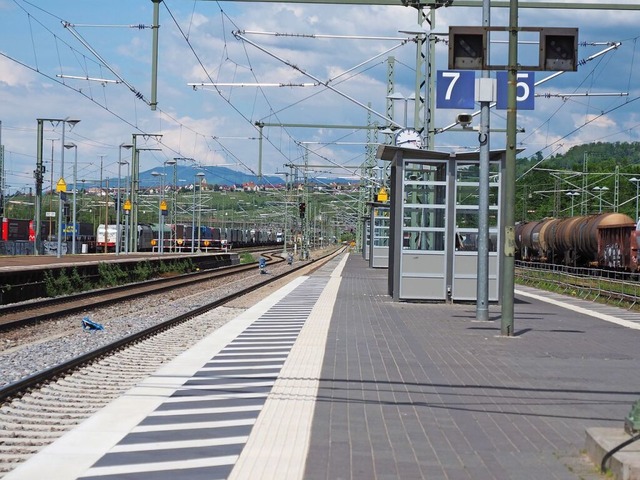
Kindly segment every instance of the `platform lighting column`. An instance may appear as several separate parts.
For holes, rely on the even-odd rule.
[[[598,192],[599,200],[599,213],[602,213],[602,197],[604,192],[609,190],[608,187],[604,186],[601,187],[597,186],[592,189]]]
[[[489,321],[489,214],[490,192],[490,101],[480,101],[480,121],[478,137],[479,143],[479,158],[478,223],[477,264],[476,303],[476,321]],[[483,12],[482,25],[490,28],[490,0],[483,0]],[[481,72],[482,81],[490,81],[490,71],[484,68]],[[486,54],[489,58],[490,41],[487,41],[487,50]]]
[[[192,220],[191,243],[191,253],[194,253],[195,239],[195,218],[196,196],[196,187],[197,177],[198,176],[194,177],[193,190],[192,214]]]
[[[573,218],[574,214],[574,201],[575,197],[580,195],[580,193],[578,192],[573,191],[571,192],[567,192],[566,195],[570,197],[571,201],[571,215]]]
[[[69,143],[65,144],[65,149],[74,148],[74,158],[73,181],[73,193],[72,216],[73,221],[72,240],[72,254],[77,254],[76,243],[76,232],[78,228],[77,223],[76,199],[77,193],[77,162],[78,156],[77,149],[77,145],[73,143]]]
[[[159,226],[158,235],[158,251],[161,255],[163,252],[163,220],[162,209],[161,205],[163,200],[163,196],[164,184],[163,179],[164,175],[159,172],[154,171],[150,173],[154,177],[160,177],[161,187],[160,185],[158,204],[159,217],[158,218],[158,228]]]
[[[59,193],[59,209],[58,230],[58,234],[57,257],[60,258],[61,256],[62,242],[62,236],[63,232],[62,227],[62,218],[63,210],[62,206],[65,195],[62,194],[66,193],[66,189],[61,189]],[[79,122],[79,120],[70,120],[67,118],[63,120],[59,120],[62,122],[61,149],[61,167],[60,180],[64,183],[64,163],[65,141],[65,128],[67,123],[73,126]]]
[[[125,254],[128,254],[130,251],[130,228],[131,224],[130,220],[131,216],[131,203],[128,204],[128,208],[125,212],[125,232],[124,236]],[[126,161],[127,167],[127,171],[125,185],[125,205],[128,200],[130,202],[130,167],[131,163]],[[133,161],[134,153],[132,149],[131,161]]]
[[[202,217],[201,219],[202,209],[202,181],[205,175],[203,172],[199,172],[197,175],[199,178],[199,191],[198,214],[198,253],[202,252],[201,251],[201,223]]]
[[[121,200],[121,166],[129,163],[126,161],[122,162],[122,148],[129,149],[133,148],[132,144],[123,143],[119,145],[118,168],[118,179],[117,192],[116,203],[117,207],[116,214],[116,242],[115,251],[116,255],[120,254],[122,236],[120,231],[121,225],[120,226],[121,218],[120,213],[122,209]],[[125,227],[125,245],[126,243],[126,233],[127,229]]]
[[[36,189],[36,195],[41,197],[42,171],[42,145],[43,141],[42,137],[43,133],[42,123],[46,121],[57,124],[62,123],[61,160],[61,181],[64,177],[64,169],[65,129],[67,123],[73,128],[81,120],[72,120],[68,118],[62,119],[41,118],[37,119],[38,125],[38,155],[36,177],[37,182]],[[41,205],[41,201],[37,199],[36,204],[35,232],[36,238],[35,240],[37,248],[39,245],[40,225],[41,220],[39,219]],[[58,246],[57,257],[61,257],[61,248],[62,226],[61,218],[62,216],[62,204],[60,203],[59,207],[58,232]],[[62,199],[62,192],[60,192],[60,202]]]
[[[168,165],[173,166],[173,174],[171,188],[171,204],[169,208],[168,217],[170,223],[173,224],[170,235],[170,244],[175,249],[177,238],[174,238],[176,234],[175,230],[176,218],[176,201],[177,179],[177,158],[164,161],[164,166]]]

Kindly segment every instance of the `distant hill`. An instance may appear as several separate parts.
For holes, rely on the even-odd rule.
[[[175,175],[178,186],[187,186],[199,182],[198,173],[204,173],[203,182],[209,185],[223,185],[228,186],[235,185],[239,186],[246,183],[252,182],[258,185],[280,185],[284,184],[284,179],[278,176],[264,176],[260,177],[219,166],[206,166],[199,168],[181,165],[175,166]],[[165,185],[174,183],[174,166],[167,166],[164,168],[158,168],[140,172],[140,184],[141,188],[155,186],[160,183],[160,177],[152,173],[157,173],[165,175],[163,180]]]

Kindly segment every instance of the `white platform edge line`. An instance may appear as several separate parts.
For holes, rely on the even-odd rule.
[[[332,273],[297,341],[292,350],[250,434],[249,439],[228,479],[228,480],[263,479],[273,479],[302,480],[310,445],[311,428],[330,323],[341,280],[340,276],[349,254],[345,254],[341,262]]]
[[[571,305],[567,303],[550,298],[516,289],[515,294],[531,298],[561,307],[567,309],[605,321],[619,325],[627,328],[640,330],[640,323],[638,323],[622,319],[616,317],[591,310],[575,305]]]
[[[188,379],[250,325],[292,291],[306,281],[309,277],[303,276],[294,280],[231,320],[194,346],[162,367],[158,371],[70,431],[4,476],[2,480],[37,480],[45,478],[49,480],[74,480],[84,475],[87,470],[123,438],[147,416],[166,400]],[[159,378],[163,379],[162,386],[156,386]],[[168,382],[173,377],[173,383]]]

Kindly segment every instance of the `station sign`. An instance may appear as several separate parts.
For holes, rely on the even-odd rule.
[[[534,72],[517,72],[516,85],[516,101],[518,110],[535,110],[535,99],[534,95],[535,83],[535,77]],[[497,99],[496,108],[502,110],[506,110],[508,101],[508,72],[502,71],[496,72],[497,86]]]
[[[473,109],[475,105],[475,71],[437,71],[436,107],[444,109]],[[535,72],[517,72],[517,110],[533,110],[535,106],[534,98],[535,88]],[[508,73],[504,71],[496,71],[497,93],[496,108],[503,110],[507,109],[508,81]]]

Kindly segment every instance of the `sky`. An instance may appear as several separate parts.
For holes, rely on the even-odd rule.
[[[117,176],[119,158],[129,160],[130,151],[118,148],[137,135],[142,170],[163,169],[166,161],[179,157],[184,164],[204,167],[218,165],[249,173],[280,174],[307,163],[311,177],[322,178],[340,176],[358,178],[360,166],[367,160],[366,143],[375,139],[371,130],[336,126],[362,127],[375,122],[385,126],[388,58],[394,56],[394,90],[407,98],[415,92],[415,36],[400,31],[415,31],[419,21],[416,9],[400,5],[390,6],[166,0],[160,3],[157,109],[151,110],[152,36],[153,2],[149,0],[0,0],[0,141],[5,147],[5,194],[34,187],[33,171],[36,164],[36,118],[81,120],[72,129],[65,127],[65,143],[77,144],[79,181]],[[579,28],[579,58],[585,61],[576,72],[566,72],[536,87],[535,109],[518,111],[520,156],[551,156],[583,143],[638,141],[640,96],[637,43],[640,32],[640,11],[609,10],[606,6],[638,3],[630,0],[597,2],[603,10],[519,9],[519,26]],[[482,9],[453,6],[436,10],[434,26],[422,25],[436,37],[434,71],[448,70],[446,35],[450,26],[481,26]],[[45,192],[49,188],[52,159],[54,183],[61,174],[61,124],[44,123]],[[477,133],[453,130],[436,134],[433,149],[447,152],[477,149]],[[491,149],[504,148],[505,110],[491,110]],[[433,114],[436,129],[451,125],[459,113],[471,113],[477,106],[464,110],[437,108]],[[412,125],[413,101],[395,102],[395,122],[404,124],[404,107],[408,108],[408,126]],[[491,25],[504,27],[508,22],[508,9],[491,8]],[[75,150],[65,150],[65,179],[69,178]],[[492,59],[504,55],[504,44],[492,45]],[[613,42],[622,42],[618,48],[589,60]],[[535,72],[536,83],[550,76],[552,72]],[[262,143],[256,123],[264,123]],[[191,87],[187,84],[214,83],[219,85]],[[533,47],[522,45],[524,58]],[[386,136],[378,132],[377,142],[385,142]]]

